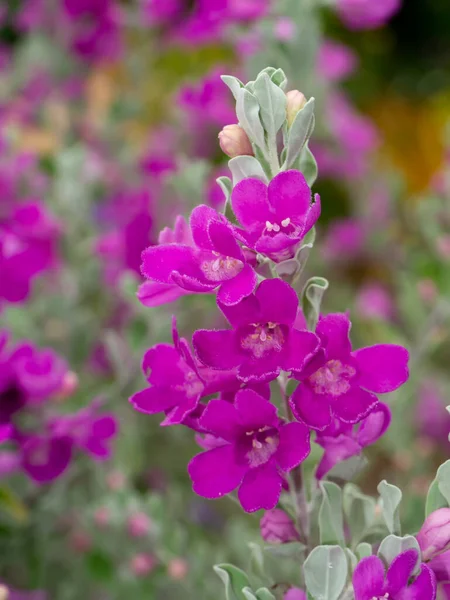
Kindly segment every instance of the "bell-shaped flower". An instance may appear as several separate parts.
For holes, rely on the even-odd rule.
[[[309,364],[300,376],[293,375],[302,382],[293,393],[290,402],[294,415],[313,429],[323,430],[331,424],[332,418],[336,417],[345,423],[357,423],[366,417],[376,406],[378,402],[377,394],[382,394],[394,391],[406,382],[409,376],[408,367],[409,352],[401,346],[389,344],[382,344],[360,349],[353,352],[349,336],[351,324],[347,315],[343,313],[335,313],[320,318],[316,331],[322,341],[322,350]]]
[[[278,502],[286,474],[301,463],[310,453],[310,436],[309,429],[301,423],[285,423],[280,420],[274,405],[251,390],[242,390],[236,394],[235,404],[219,399],[210,401],[201,419],[201,425],[214,436],[222,439],[224,443],[194,457],[189,464],[188,469],[195,493],[207,498],[220,498],[239,487],[238,497],[243,508],[249,513],[263,508],[267,510],[273,509]]]
[[[220,309],[233,327],[231,330],[197,330],[193,336],[193,344],[200,361],[211,368],[223,370],[237,368],[237,377],[243,381],[269,381],[274,379],[280,374],[281,370],[299,372],[319,349],[319,338],[311,332],[294,329],[299,304],[296,292],[289,284],[279,279],[264,280],[258,287],[254,295],[249,296],[235,306],[228,306],[218,303]]]
[[[209,293],[218,288],[218,300],[225,305],[234,305],[253,292],[257,282],[256,273],[247,262],[244,254],[236,239],[232,226],[225,217],[206,205],[202,205],[195,208],[191,216],[190,223],[194,245],[175,243],[162,244],[147,248],[142,255],[142,274],[152,281],[167,284],[174,284],[187,291],[201,293]]]

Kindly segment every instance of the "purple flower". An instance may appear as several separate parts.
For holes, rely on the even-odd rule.
[[[318,69],[321,76],[326,80],[332,82],[337,82],[349,76],[354,72],[358,64],[358,59],[351,49],[344,45],[332,40],[325,40],[320,48],[318,55]]]
[[[435,557],[428,563],[434,574],[438,583],[450,583],[450,550],[446,550],[448,551],[442,553]]]
[[[227,305],[234,305],[253,292],[257,282],[257,276],[251,266],[247,263],[243,252],[236,240],[231,226],[225,217],[206,205],[202,205],[195,208],[191,216],[190,225],[195,246],[176,243],[162,244],[148,248],[142,254],[142,273],[150,280],[166,284],[175,284],[187,291],[208,293],[218,288],[218,301]]]
[[[167,413],[162,425],[172,425],[181,423],[197,408],[202,397],[226,387],[225,379],[235,382],[236,378],[232,372],[211,379],[210,385],[207,383],[208,375],[208,369],[202,369],[197,365],[187,341],[183,338],[179,338],[174,321],[173,328],[173,346],[168,344],[158,344],[147,351],[143,360],[143,370],[151,386],[135,394],[129,400],[136,410],[148,414]]]
[[[260,522],[260,528],[262,539],[266,542],[274,544],[281,544],[299,540],[299,536],[294,523],[287,513],[280,509],[273,509],[265,512]]]
[[[337,313],[321,317],[317,326],[316,331],[322,341],[323,346],[321,351],[307,366],[302,374],[294,376],[302,381],[291,397],[290,404],[295,416],[313,429],[323,430],[330,425],[334,416],[345,423],[357,423],[369,414],[378,404],[377,394],[387,393],[395,390],[408,380],[408,351],[400,346],[389,344],[375,345],[352,352],[349,334],[351,324],[347,314]]]
[[[388,598],[392,600],[436,600],[436,579],[431,569],[426,565],[422,563],[419,575],[411,580],[418,558],[418,554],[415,548],[404,552],[396,557],[385,573],[385,567],[381,559],[375,556],[364,558],[356,567],[353,577],[353,584],[355,595],[355,600],[374,600]]]
[[[51,349],[37,349],[31,344],[24,343],[15,349],[10,358],[14,366],[15,376],[19,386],[31,402],[42,401],[57,393],[63,389],[64,380],[68,372],[68,366],[65,360],[58,355]]]
[[[69,466],[72,458],[73,448],[73,441],[69,435],[65,436],[56,436],[48,433],[46,434],[29,436],[22,441],[21,446],[21,465],[26,474],[37,483],[41,484],[50,482],[62,475]]]
[[[388,321],[392,319],[395,313],[395,308],[392,297],[384,286],[376,282],[368,283],[362,287],[359,291],[356,303],[357,303],[357,309],[360,315],[368,319],[378,319]]]
[[[266,255],[277,261],[292,256],[295,248],[308,232],[313,227],[320,215],[320,197],[315,194],[315,202],[311,204],[311,191],[302,173],[294,170],[290,170],[279,174],[267,185],[259,179],[251,178],[244,179],[235,186],[232,193],[232,208],[238,220],[246,230],[237,230],[246,244],[258,252]]]
[[[441,508],[431,513],[426,519],[416,537],[419,543],[422,553],[422,560],[427,561],[440,554],[446,550],[450,550],[450,508]]]
[[[449,445],[450,425],[450,418],[446,408],[446,400],[441,391],[434,381],[428,380],[421,385],[419,392],[419,397],[416,409],[415,419],[419,433],[425,437],[434,441],[448,449]]]
[[[390,425],[391,415],[388,406],[380,402],[359,424],[355,425],[344,423],[338,419],[334,419],[331,425],[324,430],[317,433],[316,441],[325,451],[317,468],[316,475],[318,479],[324,478],[333,468],[337,464],[354,456],[358,456],[362,452],[364,448],[375,443],[386,431]]]
[[[283,600],[307,600],[307,597],[304,591],[299,588],[294,588],[294,587],[289,589],[286,593],[283,598]]]
[[[402,3],[401,0],[338,0],[337,5],[337,11],[342,21],[351,30],[374,29],[382,26],[388,22],[400,8]]]
[[[195,332],[193,338],[194,347],[201,362],[210,367],[223,370],[237,368],[237,377],[243,381],[269,381],[276,378],[282,370],[300,372],[308,360],[318,351],[319,343],[317,336],[310,332],[293,329],[298,310],[298,299],[293,287],[279,279],[264,280],[258,287],[255,294],[246,298],[235,306],[228,306],[218,303],[219,307],[234,329],[230,330],[200,330]]]
[[[328,229],[326,237],[323,244],[323,254],[326,259],[333,262],[340,261],[346,262],[350,259],[355,259],[362,251],[367,239],[367,232],[365,227],[361,220],[352,218],[334,220]]]
[[[310,453],[309,429],[301,423],[284,423],[279,419],[275,406],[251,390],[243,390],[237,393],[234,405],[222,400],[211,400],[201,419],[202,426],[212,434],[225,440],[225,444],[202,453],[193,458],[189,464],[188,469],[195,493],[207,498],[219,498],[239,487],[238,497],[245,511],[252,512],[263,508],[267,510],[274,508],[278,502],[284,481],[284,475],[300,464]]]
[[[180,287],[175,283],[164,283],[153,281],[145,281],[139,288],[137,295],[138,298],[143,305],[149,307],[155,307],[172,302],[185,295],[193,293]],[[160,232],[159,239],[159,244],[177,244],[195,247],[190,229],[184,218],[180,215],[175,218],[175,224],[173,230],[167,227]]]

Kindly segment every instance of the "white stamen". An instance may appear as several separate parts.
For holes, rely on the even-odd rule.
[[[268,221],[266,221],[266,228],[269,232],[273,230],[274,226]]]
[[[280,230],[280,225],[279,225],[276,223],[274,223],[272,227],[275,232],[279,232]]]
[[[262,329],[261,333],[260,334],[260,339],[263,343],[264,342],[267,340],[267,335],[265,329]]]
[[[212,265],[212,270],[216,272],[217,271],[220,269],[220,264],[221,260],[219,257]]]
[[[284,227],[288,227],[290,224],[290,219],[289,217],[287,218],[282,221],[281,222],[281,226]]]

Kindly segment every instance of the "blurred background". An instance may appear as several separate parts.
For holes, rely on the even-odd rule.
[[[259,515],[246,515],[228,499],[209,502],[193,495],[186,471],[187,460],[199,449],[189,428],[159,428],[159,418],[134,413],[127,397],[145,386],[140,364],[146,348],[171,338],[171,315],[176,313],[180,332],[189,339],[194,329],[213,325],[218,318],[214,296],[175,296],[163,288],[139,294],[141,251],[158,241],[159,232],[202,202],[222,211],[225,197],[214,179],[227,173],[227,158],[220,149],[217,136],[223,126],[236,122],[233,98],[219,75],[232,74],[247,82],[268,65],[286,70],[290,88],[316,98],[316,128],[311,145],[320,169],[314,191],[321,194],[323,211],[315,251],[306,269],[331,280],[324,307],[329,311],[352,311],[354,347],[387,341],[405,344],[411,351],[411,381],[388,400],[393,413],[392,427],[376,446],[363,450],[371,461],[358,477],[362,488],[371,493],[382,478],[402,486],[410,497],[403,518],[413,532],[422,524],[424,496],[439,464],[449,456],[450,350],[450,4],[443,0],[99,0],[1,0],[0,9],[0,383],[0,596],[10,600],[217,599],[224,592],[211,566],[222,561],[249,566],[249,544],[260,543]],[[321,455],[316,445],[312,462]]]

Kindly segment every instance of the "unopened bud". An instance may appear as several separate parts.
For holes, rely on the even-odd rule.
[[[62,381],[62,385],[60,389],[58,394],[58,398],[62,400],[67,398],[73,395],[77,389],[79,384],[79,380],[77,374],[72,371],[68,371],[64,376]]]
[[[290,588],[288,591],[284,596],[283,600],[307,600],[307,596],[306,596],[305,592],[298,588]]]
[[[167,568],[169,577],[174,580],[181,581],[187,576],[188,572],[188,564],[186,560],[182,558],[175,558],[170,561]]]
[[[439,554],[450,548],[450,508],[442,508],[433,512],[428,516],[416,537],[419,543],[422,553],[422,557],[423,561],[427,561]]]
[[[8,600],[8,599],[10,596],[9,589],[5,586],[0,584],[0,600]]]
[[[266,511],[260,522],[260,527],[261,535],[264,541],[275,544],[282,544],[298,540],[298,533],[292,520],[283,510],[277,509]]]
[[[253,155],[254,153],[250,140],[244,130],[237,123],[232,125],[226,125],[219,134],[219,143],[223,152],[231,158],[243,155]]]
[[[286,108],[288,125],[290,128],[294,120],[299,111],[303,109],[307,102],[304,94],[297,90],[293,90],[286,93],[287,102],[287,106]]]
[[[151,527],[151,520],[144,512],[139,512],[132,515],[128,518],[127,525],[127,530],[130,536],[138,538],[146,536],[149,532]]]
[[[130,562],[129,567],[133,574],[139,577],[144,577],[152,571],[156,565],[156,560],[154,556],[150,554],[146,553],[138,553],[132,557]]]

